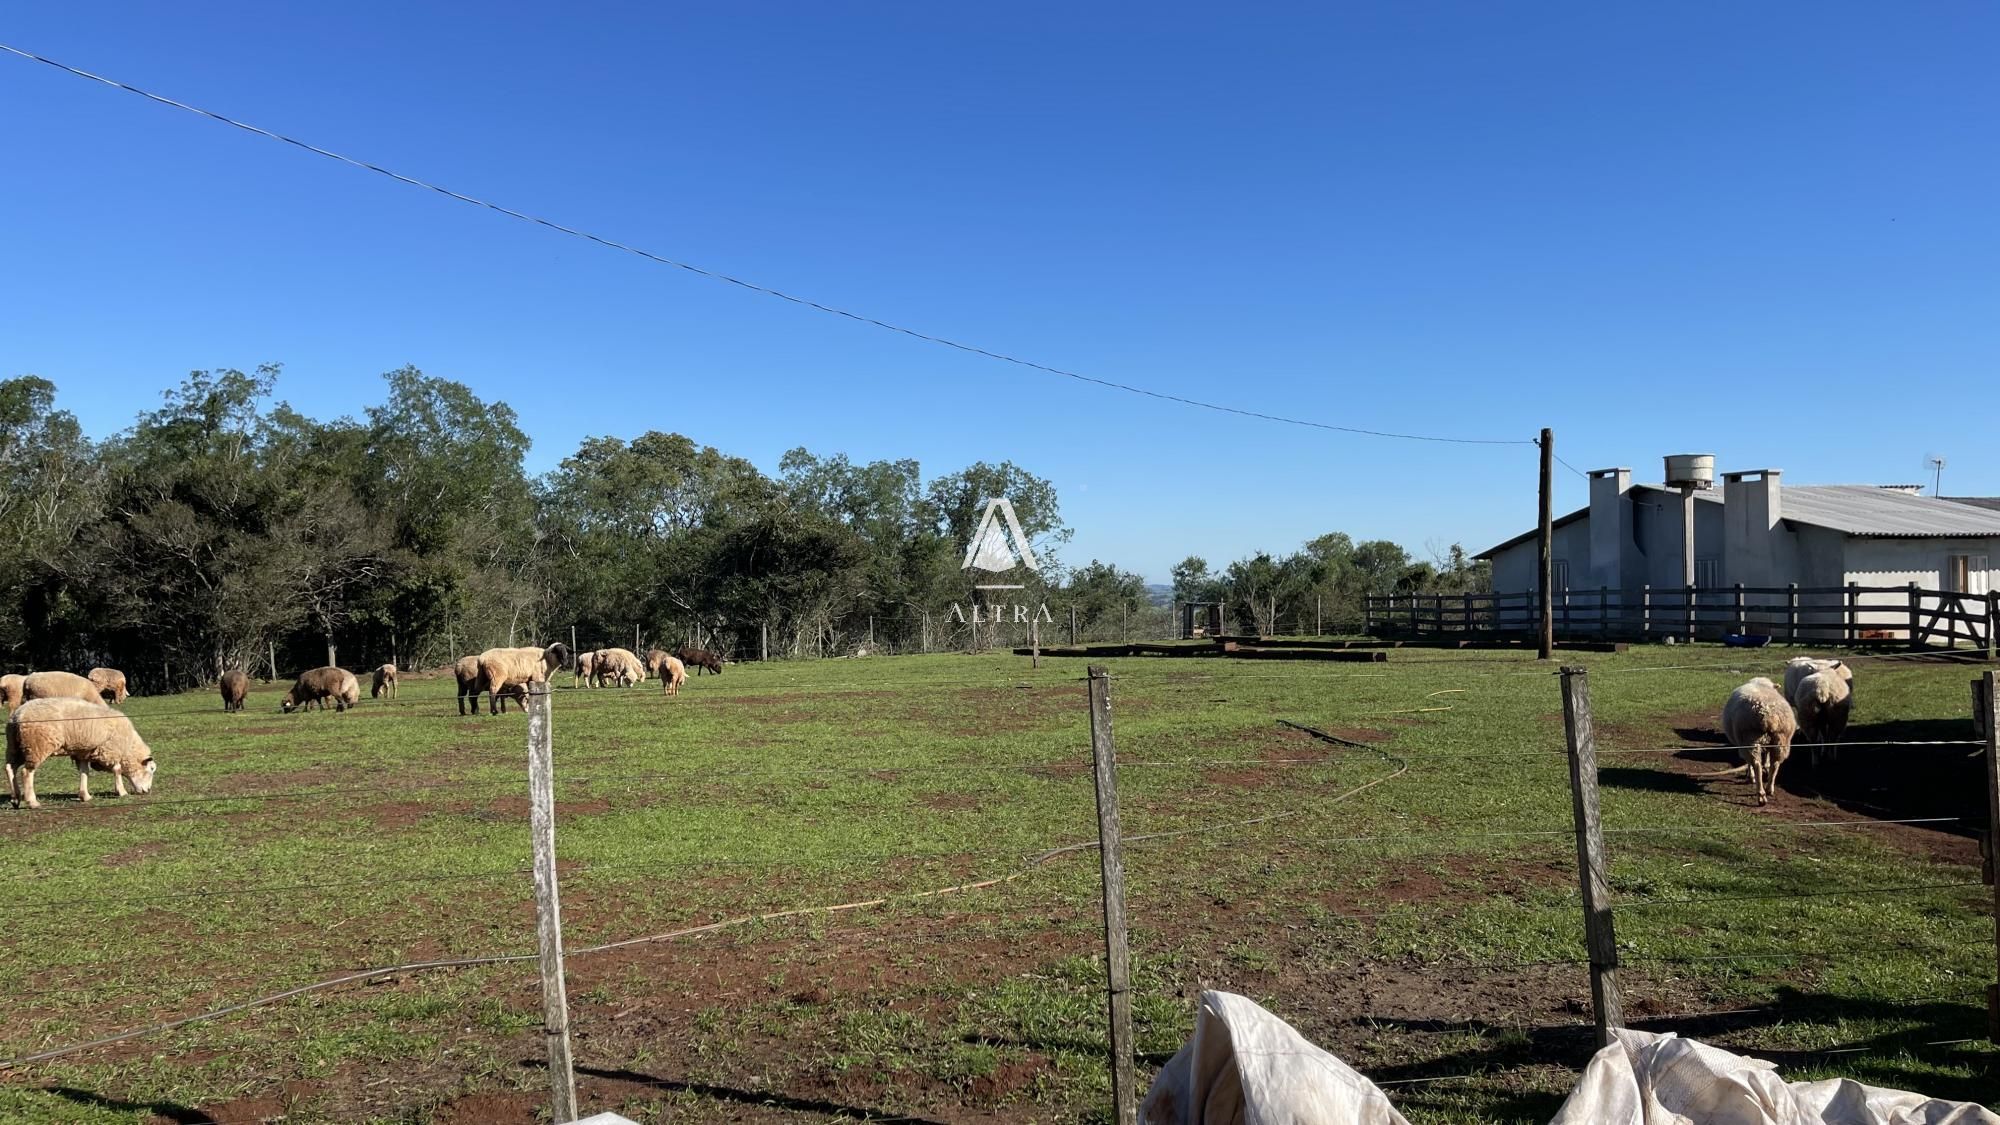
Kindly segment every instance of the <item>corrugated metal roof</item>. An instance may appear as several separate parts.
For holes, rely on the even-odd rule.
[[[1963,537],[2000,537],[2000,498],[1959,498],[1941,499],[1867,485],[1781,485],[1780,504],[1782,519],[1827,528],[1860,537],[1958,538]],[[1474,556],[1483,559],[1535,537],[1533,529]],[[1678,490],[1655,484],[1634,484],[1633,491],[1664,493],[1678,501]],[[1693,492],[1697,499],[1722,504],[1724,488]],[[1557,528],[1588,515],[1587,506],[1553,521]]]
[[[1782,518],[1829,528],[1860,536],[1921,537],[1967,537],[2000,536],[2000,512],[1940,499],[1862,485],[1783,486],[1780,503]]]

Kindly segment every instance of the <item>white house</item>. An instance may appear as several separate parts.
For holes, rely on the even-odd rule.
[[[1723,488],[1692,492],[1696,586],[1704,590],[1731,587],[1904,587],[1913,582],[1926,589],[1981,594],[2000,588],[2000,508],[1978,499],[1943,499],[1921,496],[1916,486],[1822,485],[1782,486],[1779,469],[1755,469],[1723,473]],[[1608,468],[1589,473],[1589,505],[1554,520],[1551,551],[1556,591],[1680,590],[1684,579],[1683,492],[1662,485],[1632,484],[1630,469]],[[1494,592],[1509,594],[1536,590],[1536,534],[1532,529],[1476,555],[1492,562]],[[1901,605],[1896,594],[1883,593],[1861,604]]]

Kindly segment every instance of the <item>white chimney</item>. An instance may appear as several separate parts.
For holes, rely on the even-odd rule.
[[[1756,469],[1724,473],[1724,581],[1756,586],[1776,585],[1782,502],[1779,469]]]
[[[1582,585],[1622,589],[1625,560],[1632,555],[1632,510],[1625,497],[1631,486],[1631,469],[1621,467],[1594,470],[1587,474],[1589,483],[1589,530],[1590,562],[1587,581],[1580,568],[1574,568],[1573,580]]]

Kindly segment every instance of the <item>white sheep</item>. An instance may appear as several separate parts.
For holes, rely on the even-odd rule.
[[[511,695],[524,704],[527,686],[534,683],[545,683],[549,672],[566,664],[569,656],[568,646],[558,641],[545,649],[528,647],[487,649],[478,656],[479,676],[478,687],[490,694],[489,713],[500,714],[502,697]]]
[[[88,772],[92,769],[113,774],[117,795],[125,797],[127,780],[139,795],[151,791],[157,768],[151,752],[126,715],[100,702],[61,697],[51,697],[25,701],[8,720],[6,743],[10,791],[15,807],[40,808],[34,789],[34,772],[49,758],[63,754],[75,761],[79,774],[79,800],[90,801]]]
[[[663,685],[664,692],[668,697],[676,696],[686,680],[686,672],[684,663],[676,657],[662,653],[657,669],[657,674]]]
[[[1791,706],[1772,681],[1758,676],[1731,692],[1722,713],[1722,725],[1728,743],[1737,747],[1745,762],[1743,766],[1707,776],[1725,776],[1747,771],[1757,792],[1757,803],[1761,806],[1768,804],[1780,767],[1789,755],[1791,743],[1797,731],[1797,721]]]
[[[6,710],[10,713],[23,702],[23,685],[25,678],[21,673],[0,675],[0,702],[4,702]]]
[[[1835,746],[1844,735],[1849,719],[1853,697],[1851,681],[1841,674],[1847,670],[1843,668],[1823,670],[1802,678],[1791,700],[1801,736],[1813,745],[1813,757],[1816,764],[1823,747],[1829,759],[1835,755]]]
[[[599,681],[628,687],[647,680],[647,669],[637,656],[629,650],[617,647],[596,650],[594,654],[593,670]]]
[[[1783,692],[1788,702],[1795,699],[1799,683],[1808,676],[1820,671],[1841,670],[1846,679],[1852,680],[1852,668],[1838,659],[1801,657],[1793,657],[1786,665],[1783,683]]]
[[[91,702],[102,702],[100,688],[86,677],[65,671],[42,671],[29,674],[23,679],[22,696],[24,701],[45,698],[69,698]]]

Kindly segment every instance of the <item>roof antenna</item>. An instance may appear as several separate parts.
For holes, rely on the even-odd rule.
[[[1933,473],[1934,478],[1933,491],[1933,497],[1941,497],[1941,477],[1942,471],[1946,465],[1946,457],[1934,454],[1926,457],[1926,465]]]

